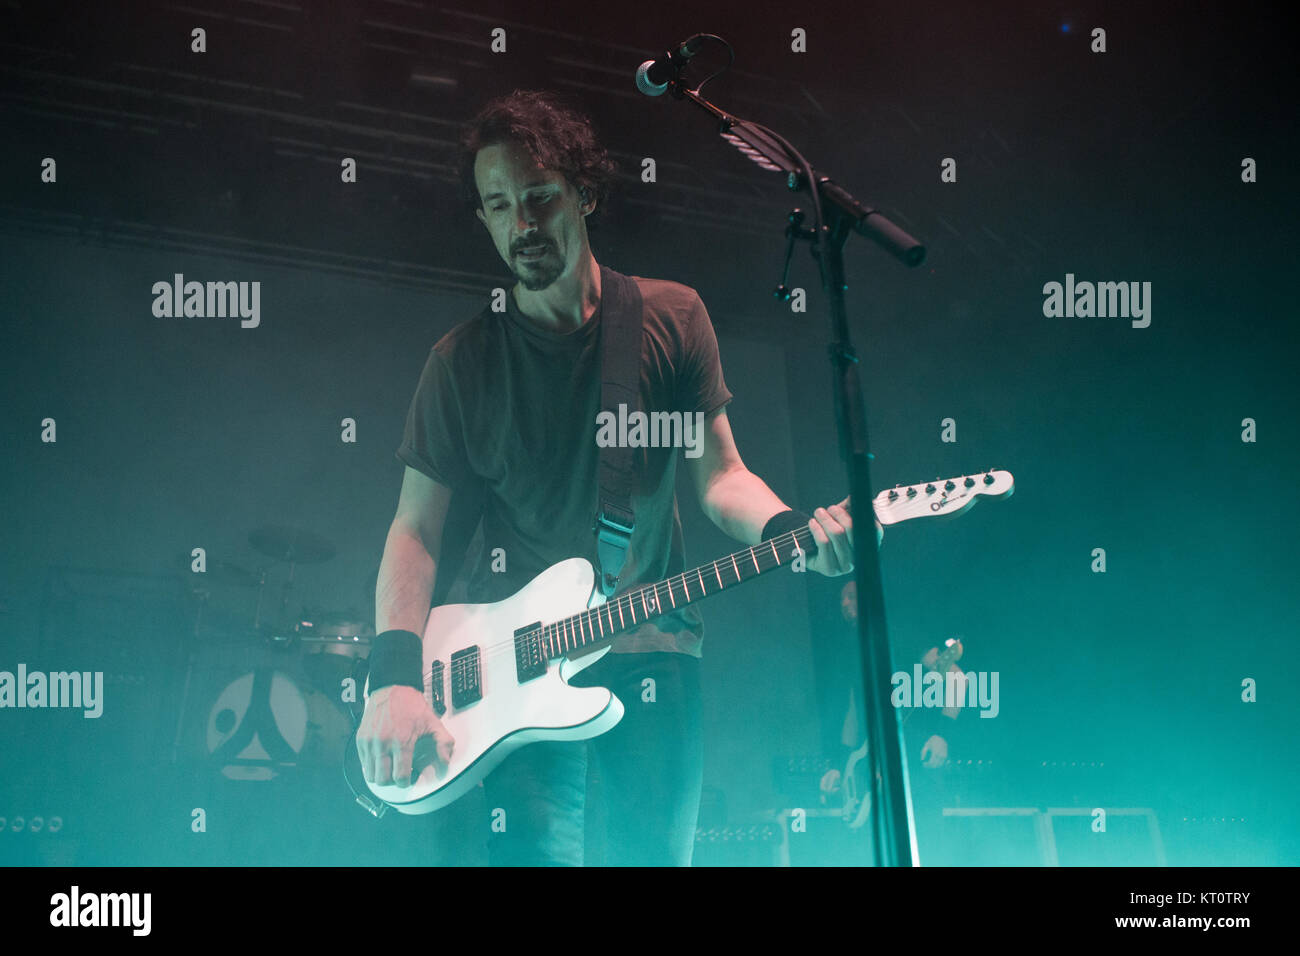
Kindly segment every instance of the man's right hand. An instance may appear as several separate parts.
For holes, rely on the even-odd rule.
[[[436,747],[420,747],[421,762],[418,769],[431,762],[440,776],[445,771],[453,750],[454,740],[438,719],[422,693],[411,686],[393,685],[381,688],[369,696],[356,738],[363,775],[368,783],[382,785],[410,786],[416,745],[423,738],[431,738]]]

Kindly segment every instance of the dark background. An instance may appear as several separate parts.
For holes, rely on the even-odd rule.
[[[849,245],[849,299],[865,380],[878,486],[1005,467],[1016,475],[1016,494],[951,522],[908,523],[887,532],[882,558],[895,661],[901,669],[956,632],[967,640],[967,669],[1000,672],[999,718],[964,716],[947,793],[960,806],[1154,808],[1169,863],[1296,863],[1293,643],[1297,631],[1292,257],[1295,213],[1293,55],[1280,29],[1240,5],[845,4],[800,8],[695,3],[630,10],[547,3],[453,8],[415,2],[8,3],[0,4],[0,260],[4,417],[0,668],[105,670],[108,703],[98,722],[68,711],[0,711],[0,818],[61,818],[60,831],[0,828],[0,861],[72,863],[478,862],[483,809],[470,798],[434,818],[370,821],[324,764],[263,783],[225,781],[208,762],[198,729],[225,683],[269,659],[288,672],[299,664],[249,639],[258,589],[214,580],[198,627],[189,549],[267,575],[266,601],[280,602],[287,573],[248,546],[249,531],[268,524],[300,525],[332,541],[336,557],[296,570],[288,611],[372,622],[373,581],[402,474],[393,452],[428,347],[510,279],[478,223],[459,203],[454,168],[457,128],[488,98],[521,86],[558,89],[590,113],[622,171],[591,241],[598,261],[624,272],[675,279],[699,289],[715,323],[733,404],[729,412],[744,460],[786,500],[809,511],[844,496],[830,406],[820,281],[803,248],[790,281],[809,290],[809,313],[794,316],[776,299],[785,215],[798,200],[715,137],[710,120],[687,104],[643,98],[631,85],[636,64],[697,31],[721,33],[736,49],[736,66],[704,88],[715,103],[781,131],[820,167],[927,243],[927,263],[909,271],[861,240]],[[793,780],[788,761],[840,761],[836,739],[850,673],[836,581],[778,579],[706,604],[706,826],[750,823],[769,810],[816,805],[816,778]],[[262,282],[261,327],[243,330],[236,319],[155,319],[151,286],[179,271],[188,279]],[[1078,280],[1152,282],[1152,325],[1135,330],[1126,319],[1044,318],[1042,285]],[[1041,862],[1025,824],[961,819],[922,852],[966,847],[958,862]],[[1151,835],[1114,817],[1106,836],[1057,821],[1061,863],[1152,863]],[[734,549],[683,488],[682,514],[692,564]],[[791,850],[797,863],[839,860],[845,836],[833,819]],[[185,653],[199,656],[179,737]],[[358,183],[339,182],[341,157],[358,159]],[[788,51],[794,26],[808,30],[808,54]],[[1092,27],[1106,28],[1108,53],[1088,52]],[[43,157],[58,160],[58,184],[39,182]],[[190,833],[191,809],[208,809],[208,833]],[[189,52],[193,27],[207,29],[207,54]],[[494,26],[508,30],[506,54],[488,50]],[[1258,161],[1259,183],[1241,183],[1242,158]],[[358,442],[339,441],[341,418],[358,421]],[[57,419],[58,444],[39,441],[44,417]],[[640,182],[643,156],[657,159],[658,182]],[[958,182],[939,181],[942,158],[957,159]],[[1242,679],[1258,682],[1258,704],[1240,702]],[[940,420],[956,419],[958,442],[940,442]],[[1245,417],[1259,423],[1256,444],[1239,440]],[[701,862],[725,860],[726,848],[702,844]],[[1092,549],[1106,549],[1107,573],[1091,573]]]

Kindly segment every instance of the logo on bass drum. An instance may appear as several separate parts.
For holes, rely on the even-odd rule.
[[[209,713],[206,731],[207,750],[225,777],[236,780],[271,780],[288,768],[328,763],[347,734],[347,716],[322,693],[300,685],[287,674],[263,667],[234,679],[221,693]]]

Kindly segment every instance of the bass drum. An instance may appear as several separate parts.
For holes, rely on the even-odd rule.
[[[264,667],[235,678],[219,694],[208,715],[206,734],[207,751],[224,776],[234,780],[268,780],[297,769],[337,768],[352,727],[342,705],[318,690],[302,686],[286,673]]]
[[[356,662],[369,656],[374,629],[366,622],[334,617],[327,617],[312,622],[304,621],[299,624],[294,642],[299,649],[301,669],[312,684],[328,693],[340,694],[343,680],[353,674]]]

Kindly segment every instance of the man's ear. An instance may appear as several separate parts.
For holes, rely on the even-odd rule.
[[[584,210],[584,215],[588,215],[593,212],[596,204],[592,191],[587,187],[584,186],[579,188],[580,199]]]
[[[475,212],[480,222],[486,227],[486,219],[485,215],[481,206],[476,208]]]

